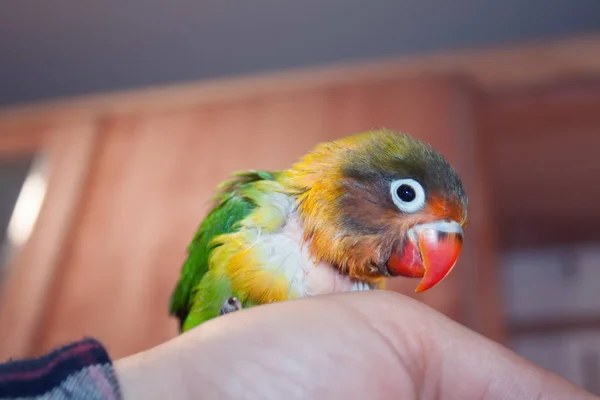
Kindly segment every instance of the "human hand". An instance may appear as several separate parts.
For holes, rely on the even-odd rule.
[[[115,366],[125,398],[222,399],[470,399],[537,399],[597,399],[564,379],[534,365],[499,345],[469,330],[416,300],[390,292],[376,291],[338,294],[277,303],[239,311],[212,320],[159,346],[115,362]]]

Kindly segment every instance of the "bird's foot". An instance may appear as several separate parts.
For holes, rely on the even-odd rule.
[[[238,298],[234,297],[229,297],[223,304],[221,308],[220,315],[222,315],[230,313],[242,309],[242,305]]]

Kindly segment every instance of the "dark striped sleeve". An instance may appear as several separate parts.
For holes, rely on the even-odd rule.
[[[91,338],[87,338],[55,350],[39,358],[11,361],[0,365],[0,400],[27,400],[44,399],[68,400],[86,399],[95,400],[112,399],[116,400],[121,399],[119,387],[110,357],[101,343]]]

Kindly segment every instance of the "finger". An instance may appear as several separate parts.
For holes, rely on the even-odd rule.
[[[365,292],[305,299],[244,310],[213,320],[170,342],[129,361],[128,366],[161,365],[168,370],[162,377],[175,373],[179,383],[192,398],[203,395],[209,398],[263,399],[298,398],[356,398],[517,399],[540,398],[563,399],[592,398],[565,381],[536,367],[503,348],[464,328],[429,308],[409,298],[387,292]]]

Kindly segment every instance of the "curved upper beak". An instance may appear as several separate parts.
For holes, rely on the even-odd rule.
[[[418,277],[422,279],[415,291],[422,292],[433,287],[443,280],[449,274],[456,264],[462,249],[463,235],[462,225],[455,221],[435,221],[435,222],[420,224],[413,227],[408,231],[408,237],[401,254],[393,254],[388,261],[388,268],[393,275],[400,275],[410,277]]]

